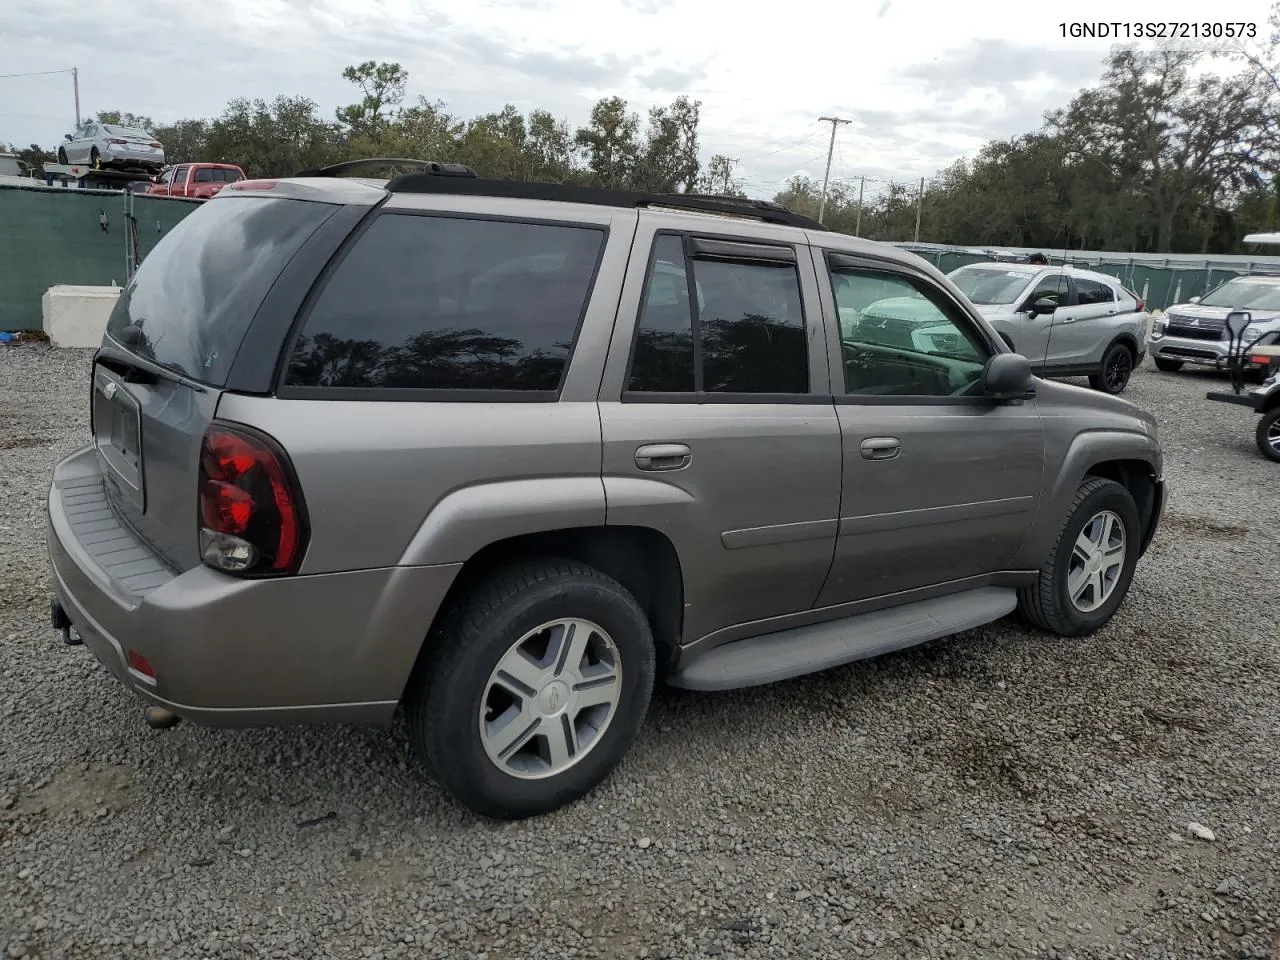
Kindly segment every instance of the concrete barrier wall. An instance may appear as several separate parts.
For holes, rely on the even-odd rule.
[[[122,287],[106,287],[57,285],[45,292],[42,299],[42,324],[52,346],[59,347],[96,349],[101,343],[106,324],[120,294]]]
[[[138,227],[138,251],[144,256],[170,229],[200,205],[192,201],[155,197],[126,197],[119,192],[0,184],[0,331],[41,330],[43,325],[42,306],[45,292],[56,285],[108,287],[113,283],[123,288],[130,274],[126,235],[125,200],[131,200]]]

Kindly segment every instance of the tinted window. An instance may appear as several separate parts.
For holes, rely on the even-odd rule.
[[[695,391],[692,321],[682,239],[674,236],[662,236],[656,242],[651,263],[649,285],[641,308],[627,389],[633,391],[656,392],[691,392]]]
[[[263,197],[224,197],[204,204],[176,224],[144,259],[134,277],[119,298],[106,327],[113,338],[137,352],[190,377],[221,386],[248,325],[277,276],[305,240],[338,208],[334,205]]]
[[[216,178],[215,175],[219,172],[212,168],[196,168],[194,178],[195,182],[214,182]]]
[[[807,348],[799,284],[793,264],[766,265],[741,261],[686,259],[681,237],[660,236],[654,246],[648,286],[638,322],[628,390],[642,392],[693,392],[753,394],[803,394],[809,391]],[[687,270],[691,262],[698,305],[696,313],[691,309]],[[693,348],[696,328],[701,348],[702,370],[696,373]]]
[[[1114,294],[1110,286],[1096,281],[1082,278],[1076,278],[1075,283],[1079,305],[1087,305],[1109,303],[1114,302]]]
[[[214,171],[215,175],[215,181],[226,182],[237,182],[244,178],[240,170],[228,168],[218,168]]]
[[[287,384],[314,387],[553,391],[559,388],[605,238],[603,230],[577,227],[391,214],[379,217],[345,256],[315,303],[289,363]]]
[[[1053,274],[1040,279],[1025,299],[1023,304],[1028,307],[1041,299],[1048,299],[1059,305],[1064,305],[1068,292],[1068,283],[1064,274]]]
[[[956,317],[939,292],[924,283],[893,274],[841,269],[832,276],[833,294],[848,329],[842,329],[845,389],[848,394],[906,396],[963,396],[976,389],[988,353],[976,333]]]

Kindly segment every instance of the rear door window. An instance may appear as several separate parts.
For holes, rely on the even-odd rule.
[[[516,392],[556,396],[563,381],[606,238],[605,230],[593,227],[390,213],[380,216],[354,244],[315,301],[290,358],[284,386],[298,388]]]
[[[1114,291],[1109,285],[1085,278],[1076,277],[1075,284],[1079,305],[1094,305],[1111,303],[1115,301]]]
[[[194,178],[195,182],[202,183],[215,182],[217,172],[214,168],[196,168]]]
[[[120,344],[177,372],[211,385],[223,386],[243,336],[272,284],[299,248],[339,207],[333,204],[277,198],[228,196],[224,194],[194,210],[169,231],[145,258],[119,298],[107,324],[107,333]]]

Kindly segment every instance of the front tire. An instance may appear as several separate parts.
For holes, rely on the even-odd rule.
[[[1124,343],[1115,343],[1110,346],[1103,357],[1100,371],[1090,376],[1089,381],[1093,389],[1112,395],[1119,395],[1126,388],[1134,367],[1134,354]]]
[[[572,561],[547,559],[512,568],[480,584],[454,606],[427,641],[434,645],[421,676],[406,698],[407,730],[416,753],[445,789],[477,814],[500,819],[520,819],[553,811],[583,797],[608,776],[634,742],[645,717],[654,683],[655,647],[648,620],[633,596],[619,583],[595,569]]]
[[[1175,360],[1159,357],[1154,357],[1154,363],[1157,369],[1164,372],[1178,372],[1184,367],[1184,361]]]
[[[1111,619],[1127,594],[1137,562],[1141,537],[1140,520],[1134,499],[1126,488],[1111,480],[1089,476],[1080,485],[1050,557],[1041,569],[1036,583],[1018,591],[1018,610],[1035,627],[1064,637],[1083,636],[1097,631]]]
[[[68,159],[64,148],[59,147],[57,151],[57,163],[61,165],[68,165]]]
[[[97,170],[102,168],[102,163],[100,154],[97,148],[91,148],[90,157],[90,164],[93,169]]]
[[[1275,462],[1280,462],[1280,407],[1276,407],[1261,416],[1256,429],[1256,440],[1259,450],[1266,458]]]

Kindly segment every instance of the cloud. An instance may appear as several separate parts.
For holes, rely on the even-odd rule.
[[[646,15],[655,15],[677,4],[677,0],[622,0],[623,6],[638,13]]]
[[[1016,85],[1044,78],[1051,79],[1051,91],[1057,95],[1097,82],[1103,72],[1102,57],[1096,50],[1083,49],[1065,50],[1033,46],[1006,40],[974,40],[961,47],[949,49],[930,59],[904,67],[901,72],[902,79],[920,84],[929,96],[948,102],[960,99],[976,90],[1008,90]]]
[[[698,65],[684,68],[661,66],[636,75],[636,80],[646,88],[655,92],[689,93],[708,75],[706,65]]]

